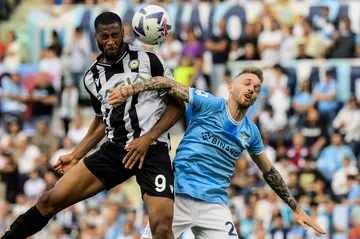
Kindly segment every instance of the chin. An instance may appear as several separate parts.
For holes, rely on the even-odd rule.
[[[113,60],[117,58],[118,56],[118,52],[114,53],[105,53],[106,57],[109,59],[113,59]]]

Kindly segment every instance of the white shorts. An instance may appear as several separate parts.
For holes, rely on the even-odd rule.
[[[234,239],[238,238],[236,230],[232,220],[232,216],[230,210],[227,206],[221,204],[205,202],[192,199],[183,195],[176,194],[174,208],[173,231],[176,239],[180,239],[182,234],[190,228],[196,239]],[[141,239],[152,239],[150,227],[148,224]]]

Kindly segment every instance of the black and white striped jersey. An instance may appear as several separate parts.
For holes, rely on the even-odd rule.
[[[110,65],[99,62],[102,56],[101,54],[87,72],[84,77],[84,85],[91,97],[93,107],[96,115],[103,117],[103,120],[106,125],[106,133],[109,140],[124,146],[131,142],[132,140],[141,136],[149,131],[157,122],[165,110],[166,106],[161,97],[161,94],[157,91],[147,91],[129,97],[125,103],[117,107],[108,104],[108,95],[111,89],[117,86],[132,84],[140,81],[144,81],[155,76],[164,76],[173,79],[172,73],[161,58],[154,53],[133,47],[126,44],[126,50],[116,63]],[[166,132],[158,138],[158,141],[165,142],[170,146],[170,140],[169,133]]]

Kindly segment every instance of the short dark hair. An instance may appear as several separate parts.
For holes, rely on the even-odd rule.
[[[97,16],[94,22],[95,31],[96,30],[98,30],[98,26],[101,25],[107,25],[115,23],[118,23],[122,28],[122,22],[120,17],[116,13],[110,12],[104,12]]]
[[[263,73],[261,69],[256,67],[247,67],[249,68],[244,68],[243,71],[236,76],[235,79],[239,77],[240,75],[247,74],[253,74],[257,76],[260,80],[262,83],[263,81]]]

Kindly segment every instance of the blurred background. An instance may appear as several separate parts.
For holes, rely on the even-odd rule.
[[[1,91],[0,164],[0,231],[3,232],[16,217],[30,208],[42,192],[52,188],[58,179],[51,168],[60,155],[70,153],[85,135],[93,115],[89,97],[83,87],[82,76],[99,52],[93,34],[93,20],[101,11],[110,10],[119,14],[123,20],[126,42],[155,51],[162,56],[179,82],[227,98],[227,83],[246,66],[256,66],[263,69],[265,77],[261,93],[247,114],[260,128],[267,155],[281,173],[293,194],[303,207],[328,234],[321,237],[312,230],[305,232],[294,222],[291,211],[264,182],[260,172],[245,152],[239,159],[228,191],[233,219],[240,238],[252,239],[273,238],[327,238],[331,239],[360,238],[360,111],[358,106],[360,95],[360,0],[257,0],[191,1],[53,0],[0,0],[0,86]],[[131,239],[140,238],[148,219],[136,181],[132,178],[124,184],[71,207],[56,215],[42,232],[32,238],[39,239],[66,239],[70,238],[91,239]],[[172,34],[162,45],[152,46],[144,45],[135,39],[131,29],[131,19],[136,10],[148,3],[159,4],[167,9],[172,21]],[[186,117],[172,129],[172,157],[182,136],[190,114],[187,110]],[[184,235],[183,239],[193,238],[190,232]]]

